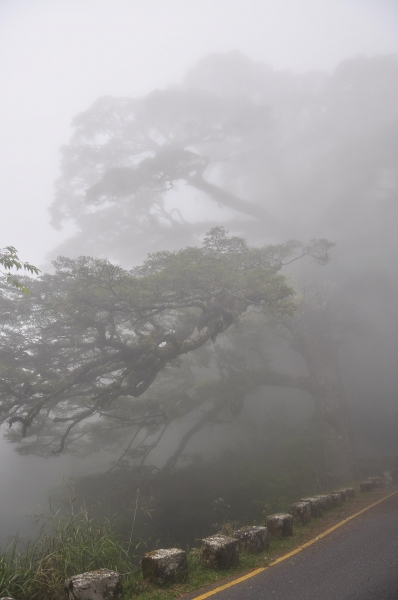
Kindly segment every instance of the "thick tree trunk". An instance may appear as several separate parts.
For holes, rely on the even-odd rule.
[[[315,402],[317,420],[323,436],[326,467],[327,471],[326,475],[331,485],[343,480],[351,480],[353,473],[353,467],[355,459],[355,446],[349,411],[341,376],[337,353],[338,344],[334,338],[333,331],[326,309],[311,305],[305,306],[288,326],[294,340],[293,345],[294,349],[300,352],[305,359],[309,374],[311,391]]]

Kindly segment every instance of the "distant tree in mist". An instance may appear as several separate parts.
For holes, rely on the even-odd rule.
[[[143,259],[148,251],[169,247],[175,249],[189,243],[200,243],[205,231],[218,222],[260,243],[265,239],[286,239],[286,232],[314,237],[319,227],[336,234],[335,228],[325,221],[328,211],[349,217],[342,222],[343,230],[353,226],[351,209],[361,187],[367,189],[382,169],[394,169],[394,155],[385,136],[393,143],[397,117],[398,69],[396,57],[359,58],[344,62],[330,75],[320,72],[299,75],[277,71],[235,53],[208,56],[187,74],[183,85],[175,89],[159,90],[139,99],[104,97],[73,120],[74,133],[69,145],[65,146],[55,200],[50,211],[56,227],[68,220],[74,222],[80,232],[62,247],[62,252],[110,257],[129,265]],[[374,147],[372,140],[376,135],[379,139]],[[363,197],[360,202],[368,205],[368,199]]]
[[[242,137],[255,130],[257,134],[266,136],[270,125],[268,107],[258,107],[245,98],[222,99],[213,94],[196,90],[167,90],[154,92],[142,99],[114,98],[106,97],[99,100],[87,111],[77,116],[73,122],[75,132],[70,144],[63,149],[62,174],[57,183],[56,198],[51,209],[53,222],[57,227],[65,220],[73,220],[81,231],[74,237],[73,247],[68,243],[66,247],[69,252],[110,256],[129,264],[148,251],[165,247],[177,248],[187,243],[199,243],[208,227],[217,224],[200,209],[201,219],[193,221],[190,217],[192,197],[187,197],[187,192],[196,192],[202,200],[207,198],[216,206],[230,209],[237,215],[222,222],[228,228],[239,228],[240,215],[258,220],[264,225],[272,219],[265,207],[247,200],[232,190],[233,186],[220,185],[212,176],[231,154],[238,151]]]

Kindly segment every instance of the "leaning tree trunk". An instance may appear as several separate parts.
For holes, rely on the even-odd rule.
[[[323,438],[326,468],[326,475],[331,485],[352,478],[355,458],[355,447],[354,438],[349,411],[341,376],[337,353],[338,344],[334,336],[332,324],[327,309],[316,305],[312,302],[301,305],[297,315],[287,326],[293,337],[293,347],[304,357],[309,374],[311,391],[315,404],[317,421]]]

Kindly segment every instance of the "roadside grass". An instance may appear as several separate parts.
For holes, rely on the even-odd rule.
[[[88,510],[82,509],[75,512],[72,506],[68,513],[55,512],[49,517],[38,517],[40,528],[36,538],[23,544],[16,538],[0,556],[0,597],[9,596],[18,600],[59,600],[65,598],[63,588],[65,579],[74,575],[101,568],[116,569],[127,579],[136,568],[133,563],[132,536],[128,543],[124,543],[114,534],[116,522],[108,517],[93,517]]]
[[[270,542],[270,547],[262,554],[241,554],[239,565],[227,571],[217,571],[201,566],[199,549],[188,550],[189,575],[187,582],[158,587],[143,580],[141,572],[137,564],[145,549],[142,542],[136,540],[132,528],[128,542],[123,542],[116,534],[116,520],[106,517],[94,517],[85,509],[74,511],[72,505],[67,513],[56,512],[49,517],[40,517],[37,522],[41,525],[37,537],[32,541],[22,545],[16,538],[0,557],[0,597],[8,596],[20,600],[61,600],[65,598],[63,588],[64,580],[74,575],[101,568],[114,569],[122,574],[124,586],[123,600],[129,600],[134,597],[140,600],[173,600],[185,594],[191,594],[197,590],[225,582],[256,568],[266,567],[280,556],[286,554],[348,516],[371,504],[382,495],[387,495],[385,490],[375,490],[344,503],[342,507],[333,508],[307,525],[295,524],[293,536]],[[222,532],[227,534],[232,532],[236,524],[226,522]]]

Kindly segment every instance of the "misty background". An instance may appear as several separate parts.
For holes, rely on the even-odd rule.
[[[100,98],[142,98],[154,90],[200,90],[228,101],[241,97],[267,110],[259,137],[243,134],[244,142],[226,147],[216,158],[230,157],[228,167],[212,174],[212,182],[222,182],[237,195],[262,203],[270,214],[269,229],[253,228],[250,241],[257,245],[295,238],[305,241],[313,237],[325,237],[337,243],[329,264],[322,270],[322,282],[331,282],[331,302],[338,314],[339,362],[345,390],[355,421],[360,454],[396,454],[395,430],[398,423],[396,358],[398,325],[396,314],[397,287],[396,242],[396,125],[398,90],[396,55],[398,51],[398,8],[393,1],[210,1],[96,1],[74,2],[1,0],[0,5],[0,71],[2,84],[0,138],[1,246],[14,245],[22,258],[46,270],[59,251],[71,257],[84,253],[111,258],[129,268],[142,260],[148,251],[184,246],[192,240],[177,237],[173,242],[156,241],[133,251],[99,244],[94,229],[85,232],[79,219],[67,218],[60,230],[49,224],[48,210],[54,199],[54,182],[60,175],[60,147],[68,144],[72,134],[71,120],[88,109]],[[6,513],[1,536],[13,535],[21,525],[21,517],[46,504],[48,489],[86,470],[83,459],[68,455],[50,458],[16,455],[13,446],[2,441],[0,502]],[[298,425],[305,423],[312,411],[308,395],[274,388],[264,406],[261,391],[253,394],[242,413],[227,426],[215,425],[191,441],[190,452],[198,455],[205,444],[217,452],[233,436],[236,446],[244,448],[257,420]],[[235,215],[181,186],[172,200],[189,222],[206,220],[223,224]],[[269,357],[279,370],[301,375],[306,368],[283,340],[274,343]],[[169,431],[151,459],[159,465],[162,457],[172,452],[178,432],[188,425]],[[317,276],[308,264],[291,273],[305,287]],[[98,468],[104,456],[88,459],[90,469]],[[321,120],[325,109],[331,120]],[[88,253],[86,239],[92,239]]]

